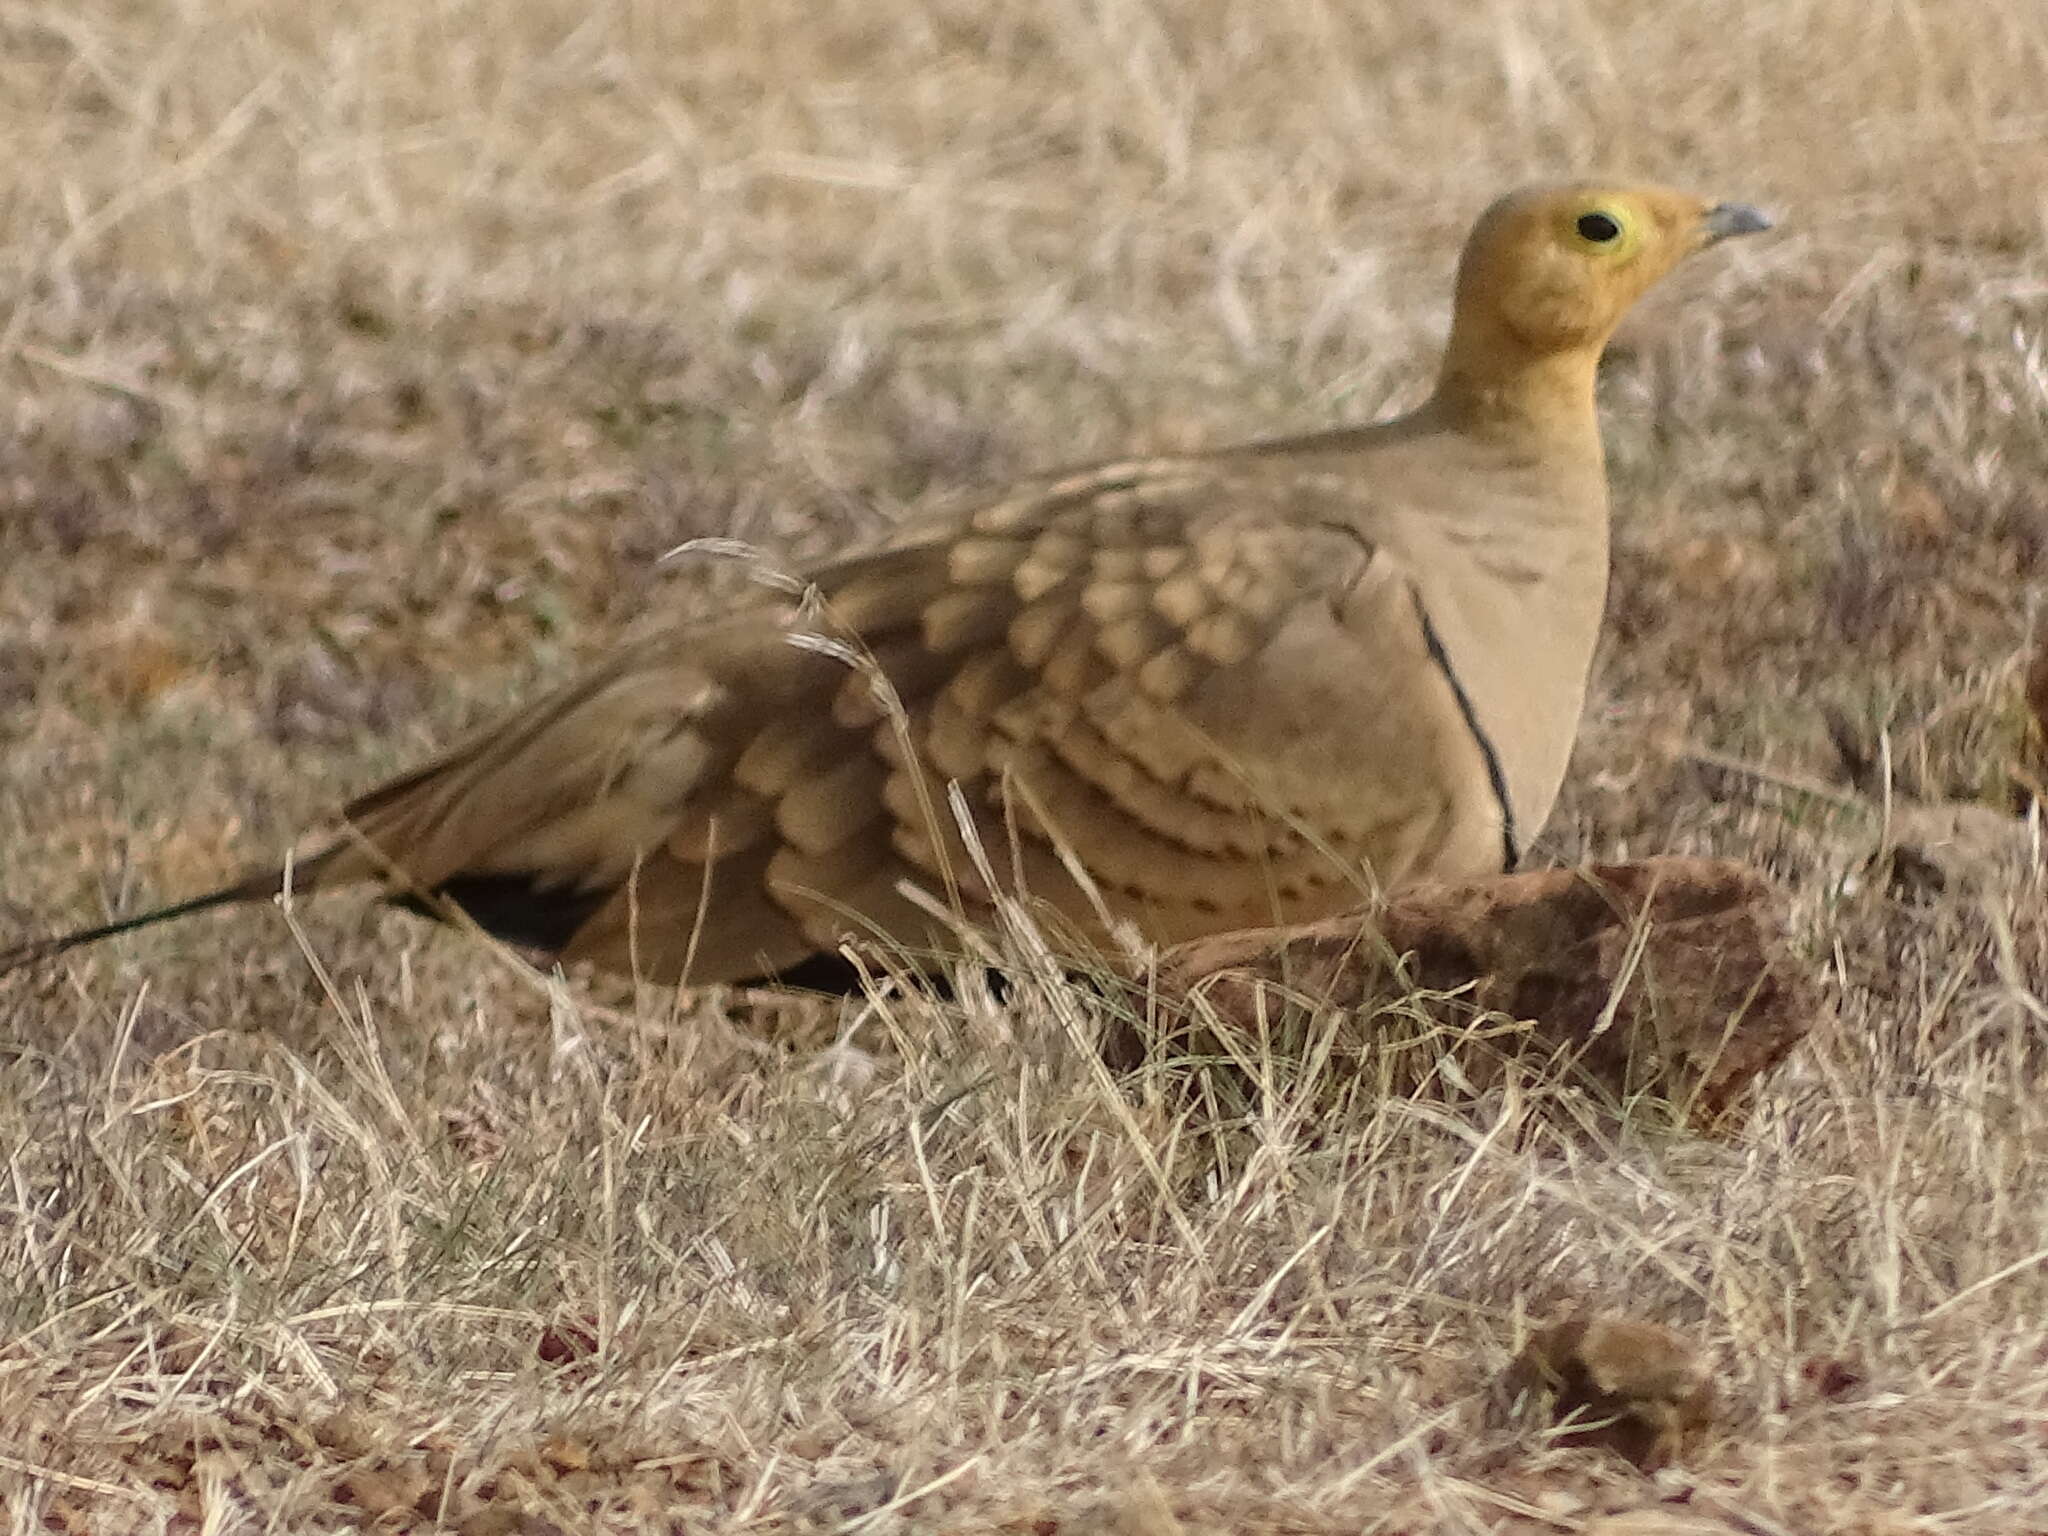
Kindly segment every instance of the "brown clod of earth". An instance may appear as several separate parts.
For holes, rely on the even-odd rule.
[[[1787,945],[1784,897],[1758,870],[1736,861],[1668,856],[1634,863],[1532,872],[1471,882],[1412,887],[1357,913],[1294,927],[1244,931],[1192,942],[1167,952],[1157,967],[1158,1008],[1144,1038],[1132,1026],[1107,1045],[1113,1063],[1130,1067],[1161,1045],[1195,1057],[1230,1053],[1229,1033],[1272,1042],[1291,1020],[1343,1010],[1335,1043],[1339,1053],[1361,1053],[1388,1039],[1414,1041],[1416,994],[1438,994],[1473,1027],[1429,1039],[1429,1061],[1451,1051],[1468,1078],[1482,1082],[1512,1056],[1534,1053],[1567,1060],[1583,1078],[1621,1098],[1653,1091],[1678,1104],[1697,1127],[1712,1127],[1743,1107],[1752,1084],[1779,1064],[1827,1011],[1807,970]]]
[[[1665,1326],[1640,1320],[1602,1316],[1576,1316],[1553,1323],[1535,1333],[1505,1373],[1500,1384],[1507,1397],[1546,1401],[1567,1442],[1611,1448],[1641,1469],[1652,1470],[1669,1462],[1687,1437],[1712,1423],[1716,1398],[1711,1369],[1690,1343]]]

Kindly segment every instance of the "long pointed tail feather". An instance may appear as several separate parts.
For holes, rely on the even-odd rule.
[[[204,894],[115,921],[59,935],[51,935],[0,949],[0,976],[52,959],[65,953],[100,940],[214,908],[267,898],[282,888],[282,871],[268,871]]]

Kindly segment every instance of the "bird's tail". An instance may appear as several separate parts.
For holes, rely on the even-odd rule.
[[[70,951],[110,937],[218,907],[270,898],[284,888],[284,870],[271,868],[211,892],[100,925],[0,948],[0,976],[44,962]]]

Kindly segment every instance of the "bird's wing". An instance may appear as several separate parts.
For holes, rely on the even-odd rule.
[[[995,596],[978,608],[1000,641],[979,643],[914,716],[909,754],[883,737],[896,850],[925,871],[982,872],[951,821],[919,817],[928,778],[961,784],[985,852],[1006,885],[1024,886],[1087,928],[1092,917],[1128,918],[1155,941],[1323,914],[1359,904],[1369,882],[1500,870],[1508,840],[1500,770],[1435,637],[1370,474],[1371,454],[1337,461],[1309,452],[1282,458],[1193,460],[1104,474],[1060,507],[1021,499],[986,510],[951,552],[952,574]]]
[[[370,879],[398,901],[434,912],[450,903],[507,940],[657,980],[732,981],[784,973],[853,935],[876,934],[919,950],[946,942],[944,909],[980,914],[996,891],[1030,894],[1092,936],[1118,918],[1158,941],[1353,906],[1365,881],[1500,867],[1502,814],[1488,756],[1400,559],[1375,538],[1371,470],[1300,457],[1173,459],[1114,465],[1028,484],[993,502],[916,519],[884,546],[817,567],[803,597],[775,596],[657,634],[345,808],[339,832],[297,861],[300,889]],[[244,899],[276,886],[266,872],[213,898]]]

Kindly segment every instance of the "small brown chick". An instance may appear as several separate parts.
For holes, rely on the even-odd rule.
[[[1510,1400],[1548,1396],[1565,1443],[1606,1446],[1647,1472],[1669,1463],[1685,1435],[1705,1427],[1712,1421],[1716,1396],[1709,1367],[1690,1344],[1667,1327],[1645,1321],[1596,1315],[1569,1317],[1536,1331],[1501,1379],[1502,1393]]]

